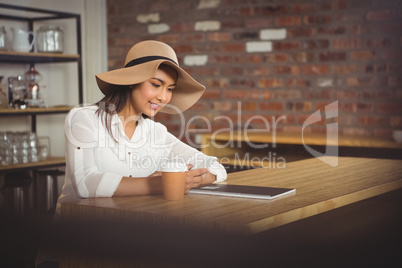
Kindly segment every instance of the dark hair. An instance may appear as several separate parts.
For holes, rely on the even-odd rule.
[[[114,138],[111,127],[111,123],[112,115],[117,114],[122,111],[125,106],[131,97],[131,94],[134,89],[134,86],[130,86],[116,85],[114,89],[113,89],[111,93],[103,97],[99,102],[95,103],[96,106],[98,106],[96,113],[101,119],[102,117],[102,122],[106,128],[109,134],[115,142],[119,142]],[[149,117],[143,114],[142,116],[145,118]]]

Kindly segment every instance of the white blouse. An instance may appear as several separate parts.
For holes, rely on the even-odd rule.
[[[193,169],[200,168],[206,168],[217,177],[216,182],[224,181],[227,177],[225,168],[217,162],[216,157],[210,157],[182,142],[167,131],[166,127],[149,119],[140,118],[132,138],[128,139],[123,129],[123,125],[118,115],[112,115],[111,126],[113,136],[118,142],[117,144],[109,134],[102,119],[96,114],[97,106],[89,106],[72,109],[67,116],[65,122],[66,150],[66,165],[65,182],[58,202],[69,202],[80,198],[101,197],[112,197],[123,176],[130,177],[146,177],[157,171],[160,165],[167,160],[183,161],[187,164],[193,164]]]

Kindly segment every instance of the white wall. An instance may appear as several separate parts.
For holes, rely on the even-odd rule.
[[[0,3],[73,13],[81,14],[82,38],[84,99],[84,103],[92,103],[98,101],[102,96],[96,84],[94,75],[107,70],[107,46],[106,15],[106,0],[70,0],[66,1],[44,0],[0,0]],[[56,64],[36,64],[36,69],[41,73],[43,78],[40,84],[40,93],[48,106],[61,105],[78,105],[78,79],[76,63],[58,63]],[[51,136],[51,156],[64,156],[64,133],[63,129],[65,114],[60,115],[45,115],[37,116],[37,133],[41,136]],[[60,26],[64,32],[65,44],[65,53],[72,54],[76,53],[75,25],[72,20],[53,20],[54,24]],[[30,130],[30,119],[26,115],[16,117],[0,117],[0,131],[10,130],[15,131],[21,131]],[[2,83],[3,89],[7,91],[7,77],[22,74],[28,70],[29,66],[22,64],[0,64],[0,75],[5,77]],[[12,36],[10,28],[16,26],[27,29],[27,25],[20,22],[0,20],[0,26],[6,26],[7,35]],[[35,25],[35,29],[41,27],[39,23]]]

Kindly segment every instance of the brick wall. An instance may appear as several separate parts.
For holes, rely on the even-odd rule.
[[[266,128],[267,122],[271,125],[276,119],[278,130],[300,132],[306,119],[318,109],[323,112],[326,105],[338,100],[339,115],[336,119],[339,123],[339,132],[344,134],[381,136],[390,137],[393,129],[402,129],[402,1],[398,0],[239,0],[159,0],[155,1],[141,0],[108,0],[108,56],[110,69],[123,67],[125,54],[132,45],[138,41],[150,39],[166,42],[176,50],[181,66],[207,87],[207,91],[199,102],[184,114],[184,118],[177,116],[158,114],[156,119],[164,122],[172,133],[178,134],[181,129],[207,129],[209,120],[212,130],[231,127]],[[310,132],[325,132],[326,123],[321,120],[305,129]]]

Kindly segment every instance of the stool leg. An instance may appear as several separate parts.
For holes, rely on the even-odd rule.
[[[57,175],[48,175],[46,179],[47,181],[47,191],[46,196],[47,194],[46,203],[46,207],[47,211],[53,210],[55,208],[58,196],[58,192]]]
[[[53,188],[52,186],[53,182],[52,177],[54,176],[49,175],[47,176],[46,177],[46,211],[49,211],[51,208],[53,192]]]
[[[38,171],[37,190],[38,196],[37,200],[40,205],[41,210],[45,210],[48,213],[53,213],[56,207],[58,196],[58,177],[65,174],[64,172],[57,170],[45,170],[41,171]]]
[[[53,176],[53,192],[52,205],[52,209],[53,211],[56,207],[58,198],[58,176]]]
[[[13,211],[17,213],[15,214],[23,215],[25,211],[24,210],[24,199],[23,190],[21,187],[17,187],[13,189],[13,202],[14,204]]]
[[[6,210],[9,210],[10,213],[18,215],[22,215],[27,214],[30,210],[30,190],[32,180],[29,174],[24,172],[16,172],[14,173],[7,173],[5,177],[4,182],[1,188],[1,194],[4,195],[5,207]]]

